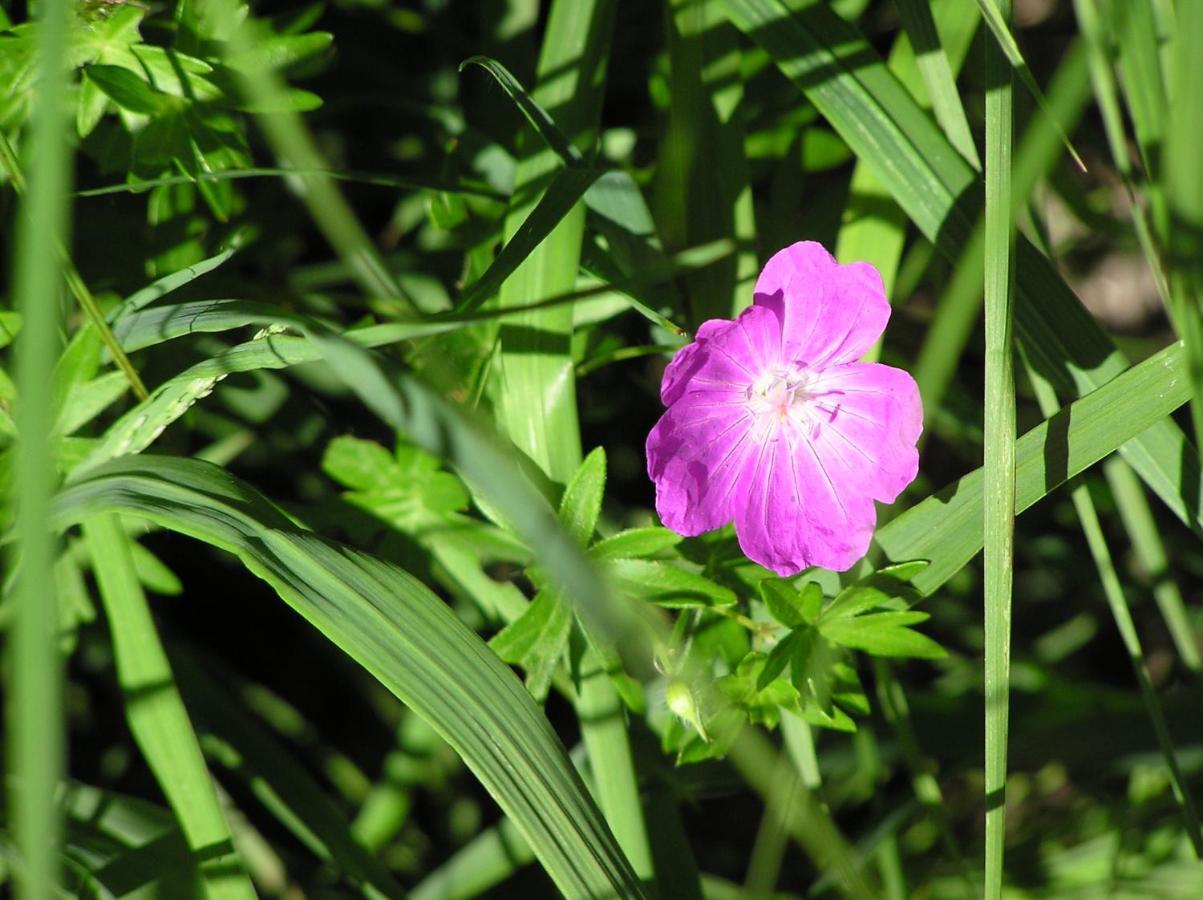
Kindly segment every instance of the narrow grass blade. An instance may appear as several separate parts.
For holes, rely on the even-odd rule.
[[[685,278],[685,290],[693,324],[717,317],[729,317],[752,301],[750,286],[757,272],[753,247],[755,235],[747,161],[745,155],[738,32],[727,23],[717,0],[672,0],[665,17],[668,50],[670,103],[654,187],[654,204],[665,245],[671,251],[719,239],[731,239],[743,245],[740,255]]]
[[[892,197],[889,189],[879,181],[870,165],[859,158],[854,167],[836,248],[836,258],[844,262],[862,260],[872,263],[882,275],[886,295],[895,304],[907,298],[894,296],[894,284],[902,256],[906,233],[907,217]],[[979,18],[975,7],[957,0],[945,1],[931,10],[921,3],[922,11],[929,17],[938,13],[937,21],[951,38],[948,46],[936,45],[953,82],[963,63]],[[888,60],[889,68],[914,95],[925,90],[924,80],[920,73],[912,43],[903,32],[895,42]],[[981,167],[971,136],[969,146],[973,148],[972,160],[976,169]],[[962,119],[964,114],[958,97],[956,102]],[[874,359],[879,350],[878,346],[870,353]],[[945,131],[951,137],[946,124]]]
[[[999,47],[1025,87],[1038,104],[1048,113],[1051,120],[1056,122],[1048,108],[1047,103],[1026,62],[1011,31],[1009,23],[1010,17],[1007,0],[977,0],[983,19],[993,34]],[[1063,128],[1057,125],[1063,144],[1081,170],[1086,172],[1086,167]]]
[[[852,850],[838,830],[829,813],[793,772],[793,767],[786,761],[784,767],[778,765],[780,758],[765,736],[746,728],[731,748],[729,759],[744,781],[768,803],[775,806],[783,827],[793,840],[807,852],[821,870],[834,873],[835,882],[846,896],[863,900],[875,896],[853,857]],[[775,776],[782,772],[790,773],[784,784]]]
[[[46,0],[37,7],[37,99],[27,139],[24,171],[29,173],[29,187],[21,203],[14,244],[12,294],[25,323],[16,342],[16,385],[21,400],[15,414],[19,436],[10,499],[15,510],[16,544],[9,551],[8,566],[17,573],[14,601],[15,614],[8,640],[8,673],[6,683],[6,758],[8,814],[22,864],[15,873],[16,897],[34,900],[52,897],[56,883],[61,828],[55,796],[64,768],[62,677],[56,635],[58,624],[54,571],[55,543],[50,525],[51,500],[56,476],[51,438],[54,416],[52,387],[60,324],[62,271],[58,251],[68,230],[71,153],[67,132],[67,51],[70,10],[66,0]]]
[[[419,173],[405,175],[347,170],[325,169],[313,173],[293,168],[254,167],[210,172],[200,171],[184,176],[165,177],[110,185],[75,192],[74,197],[87,198],[127,193],[140,193],[156,188],[203,182],[219,182],[261,178],[291,177],[300,174],[320,174],[333,180],[415,191],[434,191],[504,200],[504,195],[483,182],[466,179],[439,178]]]
[[[979,317],[984,271],[984,223],[979,220],[961,251],[948,282],[940,294],[935,315],[925,337],[916,362],[914,372],[927,411],[931,412],[939,408]],[[1045,115],[1032,118],[1016,150],[1013,171],[1013,195],[1016,213],[1055,162],[1059,153],[1057,133]],[[1070,47],[1050,86],[1048,97],[1053,111],[1065,122],[1077,122],[1091,96],[1086,49],[1079,44]]]
[[[127,723],[144,757],[175,813],[204,880],[206,895],[217,898],[254,898],[256,894],[232,843],[231,835],[198,743],[134,568],[128,538],[115,514],[104,514],[84,520],[84,532],[110,628],[118,677],[124,698]]]
[[[957,260],[975,219],[981,188],[972,171],[882,63],[859,32],[824,3],[804,2],[791,14],[779,0],[723,0],[737,26],[765,48],[785,75],[802,89],[859,157],[867,162],[922,233],[952,262]],[[1103,333],[1043,255],[1021,236],[1016,245],[1016,332],[1034,365],[1065,393],[1080,396],[1103,385],[1128,367],[1128,362]],[[1179,427],[1168,420],[1142,432],[1123,452],[1143,480],[1178,517],[1195,528],[1200,518],[1200,468]]]
[[[1105,20],[1100,22],[1100,30],[1109,32],[1117,48],[1122,85],[1146,177],[1144,186],[1149,192],[1154,221],[1163,223],[1165,210],[1164,185],[1161,175],[1161,152],[1165,142],[1165,122],[1167,110],[1167,97],[1165,75],[1160,56],[1160,43],[1154,3],[1110,3],[1110,28],[1106,27]],[[1082,7],[1093,7],[1096,0],[1087,0]],[[1083,31],[1087,27],[1083,19]]]
[[[251,572],[268,582],[286,602],[431,725],[448,741],[520,829],[561,891],[568,896],[644,896],[644,892],[546,719],[516,678],[435,594],[403,571],[361,553],[296,530],[278,509],[225,471],[198,461],[144,455],[112,462],[66,489],[58,498],[56,517],[60,527],[106,511],[121,511],[194,537],[235,554]]]
[[[933,12],[929,0],[899,0],[898,9],[902,22],[914,51],[916,62],[924,80],[935,116],[951,143],[973,168],[981,169],[981,161],[957,89],[954,71],[942,47],[933,18]]]
[[[239,249],[236,241],[234,244],[214,255],[181,270],[162,277],[125,298],[123,302],[112,310],[108,317],[111,322],[140,310],[170,293],[217,269],[231,258]]]
[[[1182,345],[1175,344],[1121,375],[1102,388],[1073,403],[1022,436],[1016,445],[1016,512],[1022,512],[1071,477],[1077,475],[1188,401],[1190,394]],[[889,561],[931,560],[911,583],[924,595],[934,592],[983,548],[984,475],[980,468],[912,507],[879,529],[874,540]]]
[[[1016,491],[1016,424],[1013,331],[1014,235],[1012,184],[1012,76],[1007,61],[995,46],[987,46],[985,194],[985,308],[984,479],[985,729],[986,858],[985,863],[985,892],[988,900],[1002,898],[1010,676],[1011,619]],[[1010,0],[1002,0],[1003,25],[1011,17]]]
[[[476,310],[491,297],[509,276],[554,232],[556,228],[577,206],[587,191],[601,175],[601,171],[583,167],[566,167],[555,174],[537,203],[526,218],[509,239],[485,273],[466,290],[457,307],[457,312],[462,314]]]
[[[72,262],[63,243],[59,242],[55,248],[67,286],[95,328],[128,382],[135,395],[141,400],[146,398],[147,391],[139,375],[112,334],[96,300]],[[4,166],[15,189],[19,195],[24,192],[24,179],[16,157],[6,137],[0,133],[0,161]]]
[[[1186,347],[1195,395],[1190,407],[1197,448],[1203,453],[1203,310],[1199,309],[1203,301],[1203,168],[1200,164],[1199,140],[1203,132],[1203,104],[1193,102],[1203,78],[1203,2],[1180,3],[1177,32],[1174,37],[1174,65],[1170,100],[1174,114],[1170,121],[1166,138],[1164,174],[1168,204],[1168,230],[1162,236],[1166,252],[1174,324]]]
[[[1141,483],[1128,464],[1117,456],[1105,460],[1103,468],[1118,510],[1141,566],[1151,583],[1154,596],[1169,634],[1184,665],[1197,676],[1203,677],[1203,663],[1181,592],[1171,570],[1165,547]]]
[[[1197,811],[1182,774],[1176,753],[1160,703],[1154,690],[1139,638],[1124,591],[1114,565],[1088,484],[1078,482],[1071,493],[1076,512],[1102,584],[1115,623],[1125,647],[1137,681],[1163,757],[1172,790],[1183,817],[1187,834],[1197,858],[1203,858],[1203,836]],[[1028,370],[1043,415],[1051,416],[1057,413],[1059,406],[1054,389],[1046,380]]]
[[[1112,159],[1129,192],[1133,222],[1141,248],[1166,308],[1171,309],[1172,303],[1161,259],[1161,252],[1155,243],[1146,204],[1137,193],[1141,188],[1147,196],[1154,222],[1164,222],[1165,208],[1160,179],[1147,178],[1138,187],[1130,154],[1116,87],[1108,36],[1095,0],[1075,0],[1075,9],[1082,33],[1090,51],[1092,80]],[[1149,30],[1138,28],[1133,36],[1136,46],[1125,45],[1124,51],[1134,72],[1129,76],[1142,82],[1154,79],[1160,89],[1160,71],[1157,63],[1155,40],[1150,48],[1143,46],[1144,40],[1152,38],[1151,21],[1146,23]],[[1161,145],[1160,110],[1154,115],[1149,110],[1133,111],[1138,135],[1156,127],[1157,147]],[[1151,15],[1146,4],[1131,4],[1129,8],[1132,21],[1142,20]],[[1142,103],[1164,105],[1164,94],[1147,97],[1143,91],[1139,96]],[[1153,71],[1135,63],[1135,59],[1150,59]],[[1153,172],[1145,155],[1145,173]],[[1155,127],[1146,121],[1153,118],[1157,120]]]
[[[520,104],[529,116],[533,108],[556,109],[556,121],[572,151],[554,137],[550,147],[535,148],[520,161],[515,181],[515,201],[506,219],[504,234],[508,242],[526,218],[562,156],[575,165],[595,141],[616,6],[611,0],[557,0],[551,5],[537,69],[537,83],[529,104]],[[555,482],[567,484],[582,459],[571,351],[572,310],[566,307],[535,311],[512,318],[500,327],[500,389],[495,400],[498,427]],[[576,707],[600,805],[638,876],[651,877],[652,864],[621,702],[604,669],[590,652],[582,662],[582,677]],[[586,214],[583,203],[562,219],[554,231],[501,286],[498,303],[503,308],[528,303],[544,295],[573,289],[578,273]],[[565,592],[570,601],[580,602],[571,590]]]
[[[530,849],[511,821],[504,818],[498,825],[483,831],[457,852],[446,862],[416,885],[409,895],[412,900],[470,900],[495,887],[533,859]]]
[[[180,688],[197,721],[202,743],[209,755],[231,770],[272,814],[318,857],[332,862],[341,873],[359,882],[366,896],[397,898],[405,894],[385,867],[357,841],[346,818],[308,772],[272,734],[235,697],[230,695],[193,659],[184,656],[175,662]]]
[[[504,65],[486,56],[478,55],[465,60],[459,67],[461,72],[471,65],[479,66],[489,72],[517,106],[527,120],[532,125],[549,147],[569,165],[586,165],[585,155],[565,134],[544,108],[545,100],[532,98]],[[580,79],[585,73],[578,72],[573,77]],[[572,65],[579,65],[581,61],[577,60]],[[548,71],[544,66],[539,67],[544,71]]]

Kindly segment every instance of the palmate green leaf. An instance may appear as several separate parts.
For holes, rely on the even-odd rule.
[[[439,460],[411,445],[399,444],[394,455],[375,442],[341,435],[328,444],[322,460],[322,471],[352,490],[345,496],[348,500],[404,532],[410,533],[447,521],[449,514],[467,507],[469,498],[463,483],[452,473],[439,470]]]
[[[524,689],[498,659],[428,589],[402,571],[363,554],[296,530],[276,508],[221,469],[192,460],[144,456],[114,461],[78,480],[58,497],[56,520],[60,527],[104,511],[122,510],[232,552],[254,573],[272,585],[284,600],[434,727],[452,745],[520,829],[562,892],[570,896],[643,896],[642,889],[547,722]]]
[[[734,22],[769,53],[782,71],[799,86],[890,192],[919,229],[947,259],[955,261],[980,207],[981,186],[974,173],[882,63],[861,34],[822,3],[804,0],[792,15],[779,0],[723,0]],[[1016,245],[1016,330],[1033,363],[1061,392],[1079,397],[1101,386],[1128,368],[1128,362],[1098,327],[1045,257],[1021,236]],[[1192,486],[1200,484],[1199,465],[1181,430],[1172,421],[1144,420],[1146,424],[1121,451],[1146,483],[1181,520],[1193,527],[1200,521],[1199,497]]]

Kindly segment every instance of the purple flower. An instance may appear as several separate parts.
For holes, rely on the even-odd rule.
[[[918,472],[916,441],[922,429],[922,408],[916,384],[907,372],[888,366],[857,361],[881,335],[891,312],[878,271],[867,263],[838,264],[819,243],[799,242],[778,252],[766,264],[755,285],[754,304],[733,320],[709,320],[698,329],[695,341],[680,350],[665,370],[660,393],[667,409],[647,439],[648,472],[656,487],[656,508],[666,527],[689,537],[734,521],[740,546],[750,559],[784,576],[814,565],[842,571],[852,566],[867,550],[876,521],[875,501],[892,502]]]

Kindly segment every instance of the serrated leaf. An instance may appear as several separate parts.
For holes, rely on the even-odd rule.
[[[594,544],[588,551],[589,556],[596,560],[630,559],[651,557],[675,547],[682,540],[681,536],[665,528],[657,527],[647,527],[627,530],[603,539]]]
[[[799,639],[794,643],[790,661],[791,673],[790,680],[801,696],[803,711],[813,704],[826,717],[832,717],[832,682],[833,668],[838,660],[839,653],[817,629],[809,628],[799,632]]]
[[[604,566],[615,586],[622,592],[634,598],[669,608],[733,606],[737,599],[732,591],[700,575],[689,572],[662,561],[631,559],[607,561]]]
[[[132,71],[123,67],[99,64],[94,64],[84,68],[84,76],[120,108],[136,114],[154,116],[168,111],[173,105],[169,96],[158,91]]]
[[[566,488],[559,509],[559,517],[567,532],[584,547],[591,541],[600,513],[606,480],[606,455],[603,447],[599,446],[589,453],[579,467]]]
[[[506,667],[433,593],[402,570],[362,553],[297,530],[274,506],[222,469],[193,460],[139,455],[94,468],[57,497],[55,526],[61,528],[102,511],[118,510],[184,533],[236,554],[249,570],[275,588],[280,597],[438,731],[462,757],[506,813],[514,819],[562,893],[571,896],[646,896],[545,717]]]
[[[860,583],[843,589],[822,613],[822,620],[825,622],[845,617],[854,616],[867,610],[888,603],[893,599],[890,594],[871,584]]]
[[[539,591],[524,614],[507,626],[490,641],[489,645],[505,662],[521,666],[526,671],[526,685],[533,697],[540,702],[546,697],[555,669],[567,648],[573,620],[570,607],[551,590]]]
[[[792,629],[815,623],[822,602],[822,589],[815,582],[807,582],[800,590],[794,587],[790,582],[774,578],[767,578],[759,584],[759,590],[762,598],[771,615],[781,624]]]
[[[822,634],[833,642],[852,649],[858,649],[876,656],[939,659],[947,655],[943,648],[930,638],[907,627],[930,618],[928,614],[916,611],[898,611],[877,613],[823,622],[820,626]]]
[[[779,641],[769,654],[757,679],[757,689],[762,690],[780,675],[791,662],[795,643],[801,639],[798,632],[791,632]]]

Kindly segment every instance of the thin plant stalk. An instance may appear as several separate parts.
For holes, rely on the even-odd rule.
[[[993,42],[987,42],[986,144],[985,165],[985,311],[986,319],[984,452],[985,481],[984,524],[985,602],[985,777],[986,824],[985,893],[988,900],[998,900],[1002,894],[1005,833],[1005,791],[1007,768],[1010,648],[1016,472],[1015,467],[1016,416],[1015,411],[1014,358],[1012,345],[1014,236],[1012,202],[1012,72],[1005,55]],[[1010,22],[1012,4],[1006,0],[999,7],[1005,21]]]
[[[17,542],[9,563],[16,572],[15,617],[10,635],[7,697],[9,816],[21,862],[15,869],[17,897],[36,900],[54,896],[61,825],[55,796],[64,768],[62,677],[56,635],[58,625],[54,565],[57,551],[49,517],[55,482],[55,455],[50,434],[54,423],[53,374],[58,348],[62,300],[62,268],[58,250],[68,229],[72,155],[66,132],[68,5],[64,0],[46,0],[38,5],[36,103],[24,150],[29,182],[17,223],[13,283],[14,301],[24,320],[16,346],[17,424],[19,436],[12,484]]]
[[[1164,760],[1171,789],[1180,809],[1186,828],[1186,833],[1197,858],[1203,858],[1203,835],[1197,810],[1186,784],[1160,703],[1156,694],[1126,597],[1109,550],[1088,485],[1080,480],[1071,493],[1077,516],[1099,575],[1109,607],[1133,669],[1146,711],[1149,716]],[[1055,392],[1051,385],[1029,366],[1028,372],[1043,415],[1048,417],[1053,415],[1060,409]]]

